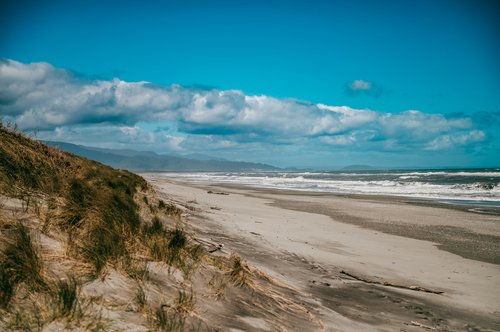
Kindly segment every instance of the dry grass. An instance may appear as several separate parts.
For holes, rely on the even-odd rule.
[[[210,281],[209,282],[209,286],[213,289],[215,298],[220,299],[224,297],[225,292],[227,285],[227,281],[225,276],[220,274],[214,274]]]
[[[15,293],[16,289],[19,284],[24,283],[37,292],[48,287],[42,277],[42,261],[37,253],[37,249],[31,238],[29,231],[20,221],[12,229],[3,231],[6,233],[11,233],[10,237],[7,239],[5,248],[0,252],[0,306],[7,307]]]
[[[230,271],[228,273],[229,278],[232,283],[237,286],[241,287],[250,285],[252,282],[252,277],[250,269],[248,265],[245,261],[241,259],[241,257],[234,253],[232,253],[229,258],[231,265]]]
[[[178,313],[183,317],[185,317],[190,314],[194,312],[195,306],[195,301],[192,289],[189,292],[189,293],[183,290],[179,290],[178,296],[174,304],[174,310]]]
[[[146,294],[143,287],[140,283],[138,283],[137,292],[134,299],[136,304],[137,304],[138,308],[140,311],[144,310],[147,305],[147,301]]]
[[[175,311],[169,310],[166,306],[162,305],[156,309],[152,318],[152,324],[156,331],[173,332],[179,332],[184,331],[185,322],[184,318]]]

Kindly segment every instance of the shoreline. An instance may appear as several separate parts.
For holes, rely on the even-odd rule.
[[[336,191],[317,190],[298,188],[282,188],[246,183],[238,183],[227,181],[192,180],[177,176],[176,175],[185,173],[179,172],[149,171],[137,172],[141,174],[163,174],[171,180],[183,183],[188,183],[201,186],[206,185],[214,185],[222,187],[230,187],[285,192],[291,195],[295,193],[311,195],[330,195],[342,197],[361,198],[395,199],[411,201],[416,204],[429,204],[443,206],[450,205],[457,208],[471,209],[478,208],[485,211],[480,211],[477,213],[488,213],[496,215],[500,215],[500,200],[479,199],[450,197],[433,197],[409,195],[390,193],[334,192]],[[197,172],[189,172],[185,174],[196,174]],[[226,172],[219,172],[222,174]],[[168,175],[175,175],[171,177]]]
[[[500,220],[497,216],[471,212],[463,207],[440,204],[423,204],[404,197],[359,196],[252,188],[242,186],[184,182],[156,174],[143,174],[158,190],[170,194],[178,204],[185,206],[190,215],[188,225],[198,234],[225,245],[226,250],[235,250],[251,263],[270,275],[296,287],[320,303],[318,309],[327,326],[337,326],[334,318],[331,322],[325,317],[336,317],[351,320],[347,326],[363,327],[354,323],[365,322],[371,329],[375,326],[408,328],[407,324],[412,319],[440,327],[446,326],[452,330],[462,330],[465,322],[489,329],[500,329],[500,323],[497,318],[500,313],[500,265],[485,261],[481,250],[473,250],[475,257],[464,258],[451,252],[465,245],[459,242],[456,248],[421,238],[420,234],[431,233],[440,228],[437,240],[449,238],[451,230],[461,229],[462,233],[451,233],[451,237],[456,242],[457,237],[476,244],[484,242],[497,245],[500,238]],[[445,293],[439,295],[387,286],[391,285],[416,286]],[[360,280],[353,280],[348,274],[357,276]],[[474,238],[469,234],[479,234],[481,238]],[[497,255],[499,251],[495,250],[487,255]]]

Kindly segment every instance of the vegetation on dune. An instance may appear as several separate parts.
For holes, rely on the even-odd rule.
[[[86,263],[91,269],[87,277],[98,277],[110,263],[135,280],[146,280],[148,273],[146,263],[133,257],[139,254],[152,260],[162,261],[181,270],[187,277],[200,261],[205,251],[200,246],[190,244],[187,234],[178,226],[168,230],[157,213],[178,217],[180,211],[175,205],[147,197],[148,185],[143,178],[127,171],[117,170],[58,150],[31,139],[13,128],[7,128],[0,124],[0,195],[21,199],[26,210],[37,207],[37,215],[43,222],[41,230],[58,229],[60,234],[67,234],[67,258]],[[30,234],[30,230],[24,222],[0,220],[0,235],[7,240],[0,247],[0,307],[10,312],[9,306],[15,297],[19,287],[25,286],[31,294],[43,292],[53,299],[53,317],[74,317],[79,307],[79,283],[74,277],[58,280],[44,276],[42,260]],[[180,328],[183,324],[183,317],[169,313],[169,318],[159,311],[155,326]],[[187,298],[182,291],[182,297],[178,305],[184,313],[192,309],[192,294]],[[144,221],[140,214],[142,201],[137,198],[139,191],[148,210],[153,216],[150,222]],[[141,287],[136,299],[141,308],[146,306],[146,295]],[[19,315],[12,311],[12,326],[22,327],[23,321],[14,319]],[[43,324],[39,318],[36,323],[25,323],[31,326]]]
[[[75,246],[72,251],[94,266],[97,275],[107,263],[128,255],[127,239],[140,228],[140,220],[137,205],[134,198],[136,192],[147,188],[146,180],[128,171],[118,170],[75,156],[60,151],[28,138],[21,134],[2,127],[0,131],[0,189],[10,195],[26,200],[26,196],[52,196],[61,197],[64,203],[53,222],[70,233],[71,245]]]

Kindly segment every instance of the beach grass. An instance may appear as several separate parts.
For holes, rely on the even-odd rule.
[[[43,263],[38,254],[36,245],[32,241],[28,228],[18,221],[9,232],[12,236],[7,241],[5,248],[3,248],[0,254],[0,305],[4,307],[8,306],[12,297],[14,296],[16,289],[19,284],[24,283],[34,290],[39,290],[47,286],[42,276]]]

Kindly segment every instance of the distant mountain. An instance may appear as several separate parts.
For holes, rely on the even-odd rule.
[[[153,152],[129,150],[123,150],[105,149],[89,147],[62,142],[46,141],[47,145],[56,147],[64,151],[106,164],[112,167],[134,171],[162,171],[185,172],[208,171],[226,171],[230,172],[253,171],[270,171],[281,170],[278,168],[270,165],[258,163],[232,161],[212,159],[198,159],[167,155],[160,155]]]
[[[182,157],[190,159],[199,160],[211,160],[226,161],[230,161],[228,160],[223,158],[219,158],[204,154],[198,153],[191,153],[193,154],[182,155]]]
[[[340,170],[345,171],[364,171],[371,170],[375,170],[378,169],[372,166],[364,165],[349,165],[344,167]]]

